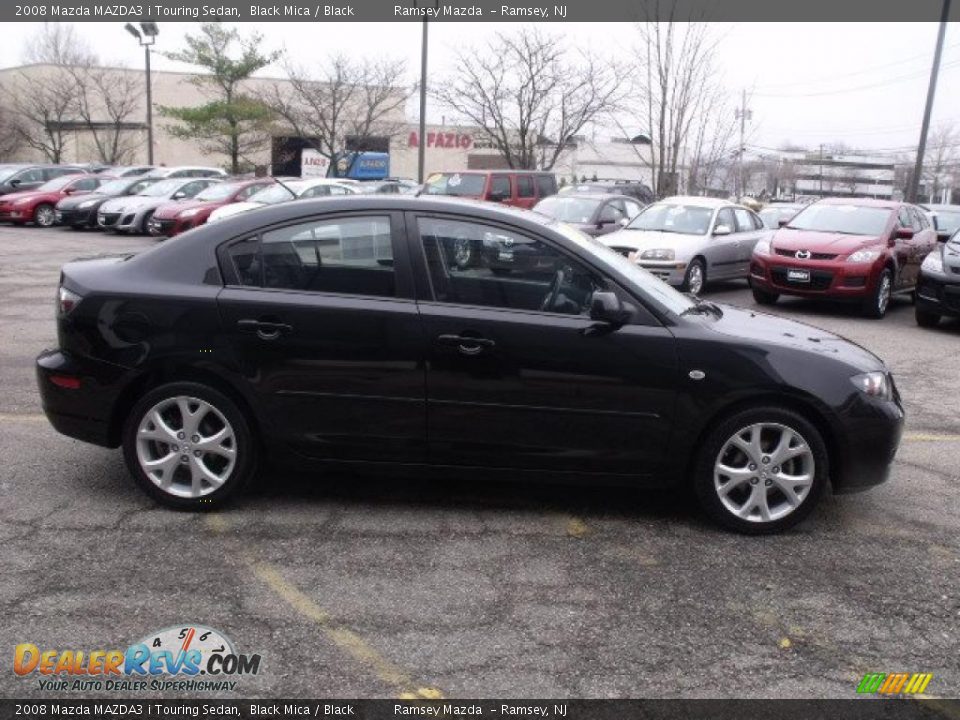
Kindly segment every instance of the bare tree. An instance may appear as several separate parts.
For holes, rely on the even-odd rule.
[[[357,62],[338,54],[330,56],[311,72],[288,63],[289,86],[273,85],[260,97],[261,101],[272,108],[290,127],[293,132],[303,138],[323,156],[329,160],[334,173],[339,173],[337,158],[346,151],[370,149],[370,142],[376,136],[389,136],[396,133],[402,123],[401,112],[410,92],[402,84],[405,68],[403,63],[386,59],[377,61],[365,60]]]
[[[43,24],[42,28],[27,41],[22,56],[23,62],[35,64],[49,64],[61,66],[67,66],[91,64],[95,62],[97,56],[83,38],[78,35],[74,24],[54,22]]]
[[[70,66],[69,71],[75,86],[74,108],[78,124],[87,132],[98,160],[111,165],[123,164],[131,161],[134,152],[143,141],[138,132],[143,129],[143,124],[132,120],[142,109],[141,102],[144,90],[142,78],[139,73],[131,73],[122,68],[114,69],[99,67],[91,62],[78,66]]]
[[[957,149],[959,137],[956,126],[953,122],[944,122],[937,126],[931,133],[927,152],[924,159],[921,180],[925,187],[925,194],[930,202],[939,202],[938,196],[944,185],[950,181],[950,177],[958,162],[958,154]]]
[[[500,33],[484,48],[469,48],[460,53],[456,64],[457,70],[436,85],[433,95],[458,115],[477,126],[487,141],[501,153],[509,167],[551,169],[561,154],[586,125],[618,109],[623,96],[624,73],[610,63],[599,59],[588,52],[570,52],[566,42],[525,27],[515,34]]]
[[[722,87],[703,86],[704,97],[700,102],[701,106],[692,121],[691,141],[688,150],[688,175],[687,192],[695,195],[721,191],[728,193],[733,191],[726,181],[734,176],[729,171],[736,152],[736,136],[738,121]]]
[[[20,136],[16,117],[7,107],[0,105],[0,161],[11,157],[16,151],[20,143]]]

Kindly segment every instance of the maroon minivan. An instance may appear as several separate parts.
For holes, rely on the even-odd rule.
[[[475,170],[435,173],[430,175],[425,183],[422,195],[443,195],[483,200],[530,209],[542,199],[557,193],[556,177],[552,172],[513,170]]]

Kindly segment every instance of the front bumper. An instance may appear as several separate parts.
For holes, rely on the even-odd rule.
[[[37,382],[44,412],[55,429],[64,435],[101,446],[113,448],[119,445],[119,432],[111,424],[122,378],[129,371],[106,363],[90,360],[80,360],[59,350],[49,350],[40,354],[36,361]],[[54,382],[65,378],[78,380],[79,387],[69,388]]]
[[[804,297],[825,297],[860,300],[870,296],[874,291],[882,260],[867,264],[849,264],[832,261],[802,260],[772,255],[760,256],[754,254],[750,264],[750,286],[772,293],[794,295]],[[790,276],[795,273],[808,276],[808,280],[797,280]]]
[[[845,432],[839,440],[834,466],[830,469],[834,493],[843,494],[858,492],[887,481],[901,439],[905,422],[905,414],[895,384],[892,400],[881,400],[859,396],[845,407],[843,423]]]
[[[177,218],[158,218],[154,216],[148,221],[147,228],[150,235],[155,236],[172,237],[190,228],[190,221],[183,221]]]
[[[639,266],[648,271],[659,279],[673,286],[679,286],[684,283],[688,263],[680,261],[651,261],[647,260],[637,261],[634,256],[637,251],[629,247],[610,245],[610,249],[626,257]]]
[[[105,230],[126,231],[130,231],[139,227],[140,215],[136,212],[108,212],[98,211],[97,218],[97,226]]]
[[[96,225],[96,209],[85,209],[74,208],[65,210],[55,209],[56,224],[67,226],[87,226]]]
[[[0,222],[24,223],[32,219],[32,211],[26,208],[5,207],[7,208],[0,208]]]
[[[936,274],[921,272],[918,278],[916,303],[918,308],[934,314],[947,316],[960,317],[960,273],[957,268],[944,267],[944,274]]]

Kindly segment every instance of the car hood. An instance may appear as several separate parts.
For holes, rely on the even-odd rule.
[[[771,248],[790,251],[805,250],[812,252],[842,255],[850,254],[862,248],[874,245],[880,242],[880,238],[876,236],[871,236],[789,229],[782,228],[774,233]]]
[[[101,202],[116,196],[111,196],[98,193],[85,193],[87,194],[64,196],[57,204],[57,209],[73,209],[77,207],[82,203],[91,200]]]
[[[693,252],[702,247],[706,240],[706,236],[642,230],[630,230],[624,229],[599,237],[598,241],[610,247],[630,248],[641,252],[647,250],[662,248],[671,248],[675,250],[678,257],[682,257],[685,253]]]
[[[58,198],[62,197],[62,193],[54,192],[21,191],[7,194],[0,197],[0,202],[5,202],[12,203],[18,200],[25,199],[36,201],[43,200],[54,201]]]
[[[864,372],[887,369],[882,360],[867,349],[843,337],[810,325],[765,313],[722,304],[723,316],[708,325],[710,330],[736,339],[762,352],[762,345],[775,345],[788,347],[834,358]],[[816,368],[812,368],[810,372],[816,372]]]
[[[101,211],[106,213],[117,212],[126,212],[137,211],[154,207],[169,202],[169,198],[162,197],[140,196],[135,195],[115,198],[107,201],[101,207]]]
[[[265,206],[263,203],[255,202],[246,201],[242,202],[238,202],[225,205],[219,208],[212,213],[209,219],[211,221],[219,220],[250,210]]]
[[[186,200],[181,200],[165,203],[156,210],[154,217],[161,219],[170,219],[174,218],[185,210],[195,208],[215,209],[226,203],[222,201],[208,201]]]

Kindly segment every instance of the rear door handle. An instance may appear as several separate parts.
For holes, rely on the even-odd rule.
[[[291,325],[285,323],[262,320],[248,319],[242,319],[237,321],[236,325],[240,332],[255,334],[260,338],[264,340],[272,340],[278,338],[280,335],[292,332],[293,328]]]
[[[437,337],[437,341],[442,345],[456,346],[460,353],[467,356],[473,356],[481,354],[485,350],[494,348],[496,344],[493,340],[487,338],[450,334],[444,334]]]

